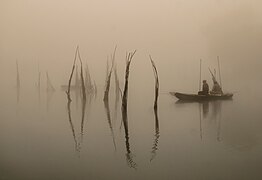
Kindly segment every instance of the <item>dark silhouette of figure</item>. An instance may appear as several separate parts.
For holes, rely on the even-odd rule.
[[[208,95],[209,93],[209,86],[206,80],[203,80],[202,91],[199,91],[198,94],[201,95]]]
[[[222,88],[221,87],[215,79],[213,79],[213,84],[214,82],[212,90],[210,93],[213,94],[223,94]]]

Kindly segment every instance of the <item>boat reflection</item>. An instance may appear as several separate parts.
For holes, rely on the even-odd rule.
[[[199,104],[203,105],[202,106],[203,113],[203,117],[206,118],[209,112],[209,102],[207,101]]]
[[[194,102],[188,101],[183,101],[179,100],[175,103],[178,105],[187,104],[198,104],[199,110],[199,129],[200,137],[201,141],[203,138],[203,134],[207,134],[206,133],[202,133],[205,131],[203,127],[207,123],[215,126],[216,136],[216,140],[220,142],[222,140],[221,137],[221,130],[222,112],[222,105],[224,102],[233,101],[231,100],[225,100],[205,101]]]
[[[213,139],[218,142],[221,143],[231,149],[242,151],[249,151],[253,148],[258,145],[258,138],[257,136],[259,129],[254,127],[252,122],[257,122],[255,121],[259,119],[255,115],[253,116],[243,113],[235,113],[236,109],[238,111],[240,110],[236,108],[234,112],[232,108],[236,107],[238,106],[231,106],[234,101],[232,100],[218,100],[214,101],[192,102],[183,102],[179,101],[175,103],[178,106],[186,105],[188,108],[190,103],[192,108],[198,106],[199,114],[199,127],[200,139]]]
[[[208,120],[210,121],[208,122],[214,123],[216,128],[216,137],[217,141],[221,141],[221,122],[222,114],[221,116],[222,110],[221,112],[222,106],[222,101],[218,100],[216,101],[209,101],[199,102],[200,110],[199,115],[200,113],[200,126],[201,140],[202,138],[203,131],[202,126],[203,120]],[[211,113],[210,111],[211,108]],[[203,116],[203,119],[202,118]]]

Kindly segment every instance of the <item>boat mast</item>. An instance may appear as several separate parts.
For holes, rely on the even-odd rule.
[[[199,85],[199,91],[201,91],[201,69],[202,63],[202,59],[200,59],[200,72]]]
[[[220,64],[219,56],[217,56],[218,66],[219,72],[219,76],[220,86],[222,90],[222,84],[221,77]]]

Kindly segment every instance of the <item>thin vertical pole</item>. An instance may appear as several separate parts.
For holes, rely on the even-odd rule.
[[[199,85],[199,91],[201,91],[201,69],[202,63],[202,59],[200,59],[200,72]]]
[[[221,77],[220,64],[219,56],[217,56],[218,65],[219,73],[219,79],[221,88],[222,90],[222,82]]]

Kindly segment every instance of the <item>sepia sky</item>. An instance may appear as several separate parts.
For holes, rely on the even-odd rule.
[[[247,81],[257,81],[261,75],[260,70],[262,66],[262,53],[260,49],[262,45],[262,2],[257,0],[142,0],[45,0],[0,0],[0,20],[1,24],[0,33],[0,80],[3,85],[15,85],[15,60],[19,62],[22,79],[28,83],[36,80],[38,63],[42,73],[48,70],[57,87],[66,82],[72,64],[75,48],[79,45],[82,58],[88,63],[90,70],[98,84],[103,85],[104,81],[107,56],[112,53],[117,44],[117,61],[121,77],[124,69],[126,51],[138,50],[133,63],[133,77],[142,86],[150,76],[152,82],[152,71],[148,56],[150,53],[157,64],[163,89],[198,88],[199,58],[203,59],[203,76],[211,81],[207,68],[217,68],[216,55],[220,56],[222,67],[223,82],[231,89],[237,88],[236,84],[241,83],[240,79]],[[140,78],[143,73],[144,79]]]

